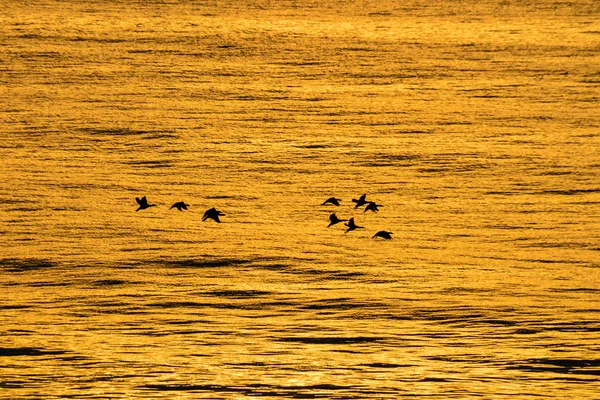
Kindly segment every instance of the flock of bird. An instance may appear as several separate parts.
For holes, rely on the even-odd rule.
[[[206,210],[202,218],[202,221],[206,221],[208,219],[213,219],[215,222],[220,223],[219,216],[226,216],[220,211],[213,208]],[[156,204],[149,204],[146,197],[146,196],[139,198],[135,197],[139,207],[136,210],[136,212],[142,210],[152,207],[156,206]],[[173,204],[170,209],[176,208],[180,211],[186,210],[189,205],[182,201]]]
[[[344,224],[347,228],[345,234],[356,229],[361,229],[366,227],[356,225],[353,217],[348,220],[338,218],[336,214],[332,213],[329,218],[330,222],[328,228],[338,223],[345,222]],[[363,212],[371,211],[377,213],[382,205],[375,202],[369,201],[366,200],[366,194],[364,194],[358,199],[351,199],[355,204],[356,202],[355,209],[366,205],[366,206]],[[221,216],[226,216],[222,212],[214,208],[207,209],[202,217],[202,221],[206,221],[207,219],[211,219],[218,223],[221,222],[219,218]],[[135,212],[156,206],[156,204],[150,204],[145,196],[141,198],[136,198],[138,206]],[[374,234],[372,238],[378,237],[388,240],[392,239],[391,232],[383,230]],[[171,209],[175,208],[180,211],[186,210],[189,205],[182,201],[173,204],[170,208]],[[341,199],[330,197],[321,205],[331,204],[339,207]]]
[[[375,212],[379,212],[379,208],[384,206],[375,202],[366,200],[366,194],[364,194],[358,199],[352,199],[352,202],[356,203],[355,209],[366,205],[364,212],[370,211]],[[336,214],[332,213],[329,218],[330,222],[328,227],[330,227],[341,222],[347,222],[344,224],[347,228],[346,233],[358,229],[365,228],[365,227],[356,225],[353,217],[348,220],[338,218]],[[392,240],[392,232],[382,230],[375,233],[372,238],[379,237],[388,240]],[[331,204],[339,207],[341,199],[330,197],[321,205]]]

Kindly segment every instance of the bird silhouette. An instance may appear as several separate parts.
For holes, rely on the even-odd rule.
[[[150,207],[156,206],[156,204],[149,204],[147,200],[146,196],[145,196],[141,198],[142,199],[136,197],[136,202],[137,202],[139,206],[137,210],[136,208],[136,212],[140,210],[146,209]]]
[[[214,208],[211,208],[205,212],[203,216],[202,221],[206,221],[208,218],[212,219],[218,223],[220,223],[220,221],[219,216],[223,216],[226,215],[219,211]]]
[[[387,240],[391,240],[392,238],[391,234],[393,233],[391,232],[390,232],[382,230],[383,231],[378,231],[378,232],[374,234],[372,238],[379,237]]]
[[[350,218],[350,219],[347,224],[346,222],[345,225],[349,228],[344,232],[347,233],[350,231],[360,228],[364,228],[363,226],[359,226],[355,224],[354,218]]]
[[[356,202],[355,209],[364,205],[367,203],[366,198],[366,194],[363,194],[358,200],[356,199],[352,199],[352,202]]]
[[[335,206],[339,206],[340,204],[338,203],[342,200],[334,197],[331,197],[326,200],[326,201],[321,204],[324,205],[325,205],[329,203],[335,205]]]
[[[328,226],[329,227],[338,223],[343,222],[348,220],[343,219],[339,219],[336,215],[335,213],[332,213],[329,218],[330,222]]]
[[[368,202],[368,203],[364,211],[363,212],[369,211],[378,212],[378,207],[382,207],[384,205],[378,204],[377,204],[374,202]]]
[[[179,211],[186,210],[189,205],[190,204],[184,204],[186,203],[182,201],[180,202],[174,203],[170,208],[170,209],[175,208],[177,208]]]

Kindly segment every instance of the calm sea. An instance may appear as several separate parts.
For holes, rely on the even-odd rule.
[[[554,1],[339,1],[15,0],[0,4],[0,397],[9,399],[118,398],[238,399],[261,398],[388,399],[404,398],[472,399],[600,398],[600,4],[597,0]],[[344,222],[328,227],[332,212],[342,219],[354,218],[360,228],[346,233]],[[362,196],[381,205],[376,213],[351,201]],[[201,218],[212,207],[222,211],[221,223]],[[136,212],[138,196],[157,206]],[[373,236],[381,230],[392,232],[392,241]],[[190,205],[185,212],[170,207],[180,200]],[[321,203],[333,196],[342,200],[339,206]]]

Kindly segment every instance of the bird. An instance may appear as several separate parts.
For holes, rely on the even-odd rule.
[[[328,226],[329,227],[338,223],[343,222],[348,220],[343,219],[339,219],[336,215],[335,213],[332,213],[329,218],[330,222]]]
[[[382,207],[384,205],[378,204],[377,204],[374,202],[368,202],[368,203],[364,211],[363,212],[369,211],[378,212],[378,207]]]
[[[221,223],[220,222],[219,216],[223,216],[226,215],[219,211],[214,208],[211,208],[205,212],[203,216],[202,221],[206,221],[206,219],[210,218],[217,222],[217,223]]]
[[[322,203],[322,205],[326,205],[326,204],[330,203],[336,206],[337,206],[341,205],[338,203],[342,200],[334,197],[331,197],[326,200],[326,201]]]
[[[372,238],[379,237],[387,240],[391,240],[392,238],[391,234],[393,233],[391,232],[390,232],[382,230],[383,231],[378,231],[378,232],[374,234]]]
[[[179,211],[186,210],[189,205],[190,204],[184,204],[186,203],[182,201],[180,202],[174,203],[170,208],[170,209],[175,208],[177,208]]]
[[[363,194],[358,200],[356,199],[352,199],[352,201],[356,203],[355,209],[364,205],[367,203],[366,198],[366,194]]]
[[[350,219],[347,224],[346,222],[345,224],[348,228],[345,233],[347,233],[350,231],[360,228],[365,228],[362,226],[357,226],[354,221],[354,218],[350,218]]]
[[[136,202],[137,202],[139,206],[137,210],[136,208],[136,212],[140,210],[146,209],[150,207],[156,206],[156,204],[149,204],[147,200],[146,196],[145,196],[141,198],[142,199],[136,197]]]

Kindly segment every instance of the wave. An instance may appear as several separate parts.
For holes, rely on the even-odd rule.
[[[7,272],[17,272],[15,273],[34,271],[42,269],[46,269],[55,267],[58,263],[44,259],[32,258],[6,258],[4,259],[0,259],[0,269],[1,269]]]

